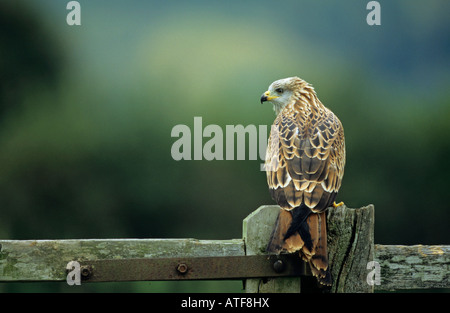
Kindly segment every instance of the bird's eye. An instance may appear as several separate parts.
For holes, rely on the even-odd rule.
[[[277,88],[275,91],[280,94],[283,93],[284,90],[281,88]]]

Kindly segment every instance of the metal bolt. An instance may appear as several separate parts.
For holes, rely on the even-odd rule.
[[[92,274],[92,270],[90,266],[81,266],[80,272],[82,277],[87,278],[91,276]]]
[[[284,271],[285,265],[282,260],[277,260],[277,261],[273,263],[273,268],[276,273],[280,273]]]
[[[188,270],[188,266],[186,264],[182,263],[180,263],[179,265],[178,263],[177,270],[180,274],[185,274]]]

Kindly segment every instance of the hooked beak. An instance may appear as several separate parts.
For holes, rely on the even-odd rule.
[[[266,91],[261,97],[260,99],[261,103],[261,104],[266,101],[270,101],[274,99],[278,98],[278,96],[272,96],[270,95],[270,91]]]

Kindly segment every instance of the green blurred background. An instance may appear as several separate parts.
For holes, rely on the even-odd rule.
[[[0,239],[146,238],[180,238],[221,239],[240,238],[242,220],[261,205],[273,203],[267,189],[265,174],[259,170],[262,161],[174,161],[171,156],[172,128],[179,123],[193,128],[194,116],[202,116],[204,125],[271,125],[275,117],[271,106],[259,104],[259,97],[273,80],[296,75],[313,84],[321,101],[338,115],[346,129],[347,163],[339,200],[354,208],[373,203],[376,209],[375,242],[385,244],[449,244],[450,136],[450,1],[381,1],[381,26],[367,26],[367,1],[140,1],[109,0],[81,1],[81,26],[67,26],[67,0],[1,1],[0,7]],[[63,283],[0,284],[0,291],[124,291],[129,292],[242,291],[242,282],[203,282],[92,284],[70,287]]]

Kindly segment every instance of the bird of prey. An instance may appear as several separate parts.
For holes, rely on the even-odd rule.
[[[260,98],[261,102],[270,101],[277,116],[272,126],[266,153],[265,167],[269,189],[272,197],[281,208],[267,248],[267,252],[286,252],[291,253],[298,252],[303,259],[310,264],[311,271],[321,285],[331,285],[331,277],[328,264],[326,222],[326,211],[328,207],[342,205],[334,202],[342,181],[345,162],[345,143],[343,126],[335,114],[320,102],[312,85],[297,77],[292,77],[274,81]]]

